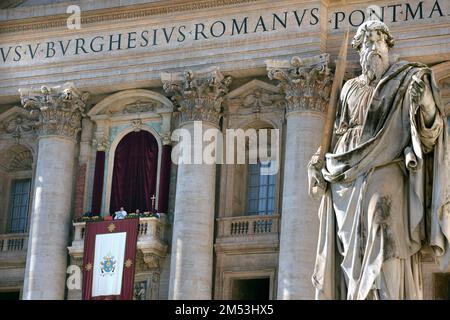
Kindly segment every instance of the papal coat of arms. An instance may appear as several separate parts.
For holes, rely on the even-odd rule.
[[[100,262],[101,269],[101,273],[104,274],[111,274],[111,276],[114,272],[116,267],[116,260],[113,258],[115,257],[110,254],[112,253],[108,253],[107,255],[103,257],[103,261]]]

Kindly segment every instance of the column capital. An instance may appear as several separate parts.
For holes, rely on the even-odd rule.
[[[313,111],[326,113],[331,89],[332,79],[332,75],[328,67],[329,58],[329,54],[323,54],[309,58],[302,59],[298,57],[294,57],[289,61],[275,61],[273,60],[266,62],[268,72],[268,76],[271,80],[275,79],[280,81],[279,85],[281,94],[284,94],[287,102],[286,111],[288,113],[296,111]]]
[[[222,115],[221,108],[224,97],[228,92],[232,80],[230,76],[226,76],[221,73],[218,68],[205,72],[197,72],[195,73],[191,70],[187,70],[183,73],[162,73],[161,78],[165,92],[172,95],[172,100],[180,114],[180,124],[190,121],[205,121],[210,122],[217,126]]]
[[[171,146],[172,144],[171,136],[170,133],[164,133],[166,134],[161,134],[161,138],[162,142],[163,145],[167,145]]]
[[[108,139],[107,139],[103,137],[96,137],[96,138],[92,140],[92,146],[98,151],[106,152],[109,149],[110,145]]]
[[[53,87],[42,86],[40,89],[19,89],[23,108],[30,110],[30,114],[37,114],[39,118],[36,124],[37,132],[39,136],[52,135],[56,135],[63,136],[75,139],[77,134],[81,129],[81,118],[85,116],[84,112],[87,100],[90,95],[86,92],[82,92],[75,87],[72,83],[67,83],[61,86]]]

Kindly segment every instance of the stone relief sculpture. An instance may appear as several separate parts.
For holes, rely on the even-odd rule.
[[[450,257],[450,212],[443,209],[448,201],[447,195],[444,158],[447,135],[446,117],[431,70],[424,64],[401,61],[393,62],[389,60],[389,52],[395,42],[387,26],[379,21],[368,21],[361,25],[353,39],[352,46],[359,52],[362,74],[346,82],[342,88],[334,125],[331,148],[323,159],[318,152],[309,163],[310,193],[322,199],[319,210],[320,228],[315,267],[312,278],[318,299],[422,299],[422,288],[420,250],[429,245],[443,269],[448,268]]]
[[[5,132],[11,134],[12,137],[16,139],[16,144],[20,144],[20,141],[24,133],[31,132],[33,129],[34,125],[33,121],[36,120],[31,118],[18,114],[20,115],[17,115],[13,118],[9,120],[3,125]]]

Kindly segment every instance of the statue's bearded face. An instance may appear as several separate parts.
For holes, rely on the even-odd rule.
[[[375,80],[379,80],[389,67],[389,47],[385,39],[385,34],[378,30],[372,30],[365,33],[363,42],[362,42],[359,53],[360,55],[360,61],[363,75],[364,75],[369,83],[373,82]]]

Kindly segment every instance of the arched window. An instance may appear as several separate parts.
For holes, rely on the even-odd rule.
[[[126,135],[119,143],[115,151],[113,175],[111,191],[110,212],[112,213],[118,210],[122,207],[129,212],[134,212],[137,208],[142,212],[151,210],[152,202],[151,197],[156,194],[157,169],[158,157],[158,145],[154,136],[146,131],[142,130],[137,132],[132,132]]]
[[[6,220],[5,228],[4,232],[9,233],[26,233],[28,229],[28,222],[31,199],[31,181],[33,158],[31,151],[24,145],[17,144],[4,151],[0,152],[0,188],[8,189],[10,193],[6,193],[4,199],[0,194],[0,212],[3,211],[8,214],[2,215]]]

